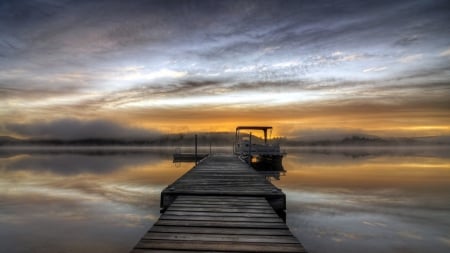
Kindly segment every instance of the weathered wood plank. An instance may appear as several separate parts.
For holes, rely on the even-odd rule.
[[[190,207],[198,207],[199,205],[200,204],[204,207],[223,208],[244,208],[248,207],[254,209],[265,209],[272,208],[268,205],[246,205],[245,203],[235,204],[215,204],[197,203],[189,203],[191,204],[185,203],[178,203],[178,200],[177,202],[172,204],[171,207],[189,208]]]
[[[202,204],[213,205],[222,206],[226,205],[245,206],[259,206],[270,207],[270,205],[268,205],[267,201],[259,203],[250,203],[243,201],[239,202],[223,201],[200,201],[195,201],[189,200],[191,201],[181,200],[177,200],[177,204],[191,204],[189,205],[196,204],[194,205]]]
[[[198,253],[199,251],[181,250],[174,250],[156,249],[135,249],[130,252],[132,253]],[[217,251],[200,251],[203,253],[217,253]],[[235,250],[234,252],[228,251],[220,251],[220,253],[235,253]]]
[[[176,196],[180,194],[193,195],[197,195],[202,196],[200,195],[221,196],[251,196],[260,197],[262,196],[267,197],[271,197],[284,196],[284,194],[265,189],[258,190],[258,189],[235,188],[231,189],[217,188],[213,187],[205,188],[191,188],[187,187],[185,188],[178,188],[166,194],[172,194]]]
[[[176,207],[172,207],[168,210],[175,211],[192,211],[211,212],[219,212],[244,213],[268,213],[272,214],[276,213],[272,210],[260,209],[255,209],[229,208],[222,208],[202,207],[196,207],[184,208]]]
[[[285,244],[263,243],[251,243],[247,242],[243,243],[239,242],[220,242],[198,241],[187,241],[165,240],[143,240],[135,247],[142,249],[160,249],[183,250],[195,250],[202,251],[206,250],[215,251],[221,251],[223,250],[228,251],[251,252],[275,252],[279,253],[286,252],[305,252],[304,248],[299,244]]]
[[[244,198],[237,196],[224,196],[220,198],[218,198],[215,196],[203,196],[200,199],[196,196],[191,196],[181,195],[176,199],[181,202],[188,201],[203,202],[201,201],[212,203],[220,202],[229,203],[241,203],[245,201],[251,204],[266,204],[266,199],[262,197],[257,198],[259,197]]]
[[[184,226],[207,227],[224,227],[247,228],[273,228],[277,229],[282,228],[287,228],[286,224],[282,223],[271,223],[249,222],[237,222],[215,221],[197,221],[191,220],[193,221],[173,220],[159,220],[154,224],[161,226]]]
[[[234,213],[218,212],[205,212],[185,211],[167,211],[163,214],[172,215],[176,215],[197,216],[208,216],[212,217],[216,216],[223,217],[273,217],[274,213],[246,213],[238,212]]]
[[[251,228],[226,228],[204,227],[189,227],[167,226],[160,226],[156,225],[151,228],[150,232],[173,233],[189,233],[206,234],[229,235],[291,235],[290,231],[287,228],[279,229]]]
[[[167,233],[151,232],[153,233],[148,233],[142,238],[145,240],[171,240],[194,241],[204,241],[227,242],[250,242],[265,243],[294,244],[298,242],[293,236],[267,236],[259,235],[255,236],[251,235],[224,235],[204,234],[182,233]]]
[[[213,221],[234,222],[252,222],[269,223],[273,223],[284,222],[278,217],[269,217],[271,218],[266,217],[260,218],[262,217],[236,217],[230,216],[226,217],[214,216],[206,216],[182,215],[184,216],[176,215],[167,215],[165,214],[160,217],[160,220],[170,220],[191,221]]]
[[[241,201],[243,200],[255,202],[257,201],[259,202],[263,202],[266,200],[265,199],[261,197],[259,198],[255,197],[237,196],[238,197],[232,196],[226,196],[218,198],[215,196],[203,196],[200,198],[196,197],[198,196],[184,195],[180,195],[178,198],[178,200],[193,200],[197,201],[201,200],[224,201]]]

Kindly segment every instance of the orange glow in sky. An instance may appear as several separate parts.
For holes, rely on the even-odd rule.
[[[237,125],[274,125],[274,136],[299,136],[311,132],[354,132],[385,136],[427,136],[450,135],[450,46],[448,32],[448,7],[445,1],[378,3],[369,5],[355,2],[319,4],[296,1],[272,1],[256,4],[251,1],[234,1],[211,5],[202,1],[167,3],[84,2],[71,5],[46,1],[33,4],[0,5],[0,29],[2,33],[0,44],[0,135],[28,138],[77,137],[105,137],[105,132],[97,129],[101,126],[114,136],[125,137],[124,132],[144,133],[233,131]],[[102,15],[90,15],[92,9],[102,9]]]

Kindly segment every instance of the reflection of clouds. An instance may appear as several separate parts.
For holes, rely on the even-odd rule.
[[[292,207],[288,207],[288,224],[292,231],[302,242],[309,251],[316,252],[398,252],[394,249],[400,247],[404,249],[399,252],[409,252],[413,249],[419,252],[427,252],[431,248],[436,252],[448,252],[448,247],[443,240],[437,243],[438,238],[444,238],[448,231],[448,227],[444,225],[440,225],[438,221],[421,223],[411,220],[406,221],[392,215],[368,211],[364,212],[347,212],[336,211],[332,213],[327,213],[320,209],[310,213],[306,212],[302,212],[302,208]],[[385,226],[371,226],[366,224],[390,224]],[[414,212],[414,210],[409,209],[405,212]],[[327,209],[335,208],[332,206]]]
[[[424,152],[412,153],[390,153],[385,155],[375,152],[375,154],[369,153],[365,156],[360,158],[356,158],[330,150],[330,153],[313,153],[297,151],[289,152],[289,155],[283,159],[283,164],[289,176],[283,179],[280,185],[284,187],[317,187],[347,189],[351,191],[373,189],[377,190],[386,189],[407,189],[412,192],[427,192],[432,194],[450,190],[450,170],[450,161],[447,154],[442,156],[442,149],[438,149],[436,154],[431,151],[428,156]],[[434,201],[434,196],[431,194],[429,200]]]
[[[374,222],[365,221],[361,222],[366,225],[377,227],[387,227],[387,225],[383,223],[378,222]]]
[[[6,160],[4,163],[7,170],[28,170],[37,172],[38,171],[49,171],[53,173],[65,175],[74,175],[82,173],[95,173],[100,174],[105,173],[109,173],[127,166],[135,166],[150,165],[156,163],[160,159],[156,154],[148,153],[131,153],[119,155],[115,154],[106,154],[100,155],[95,153],[89,154],[65,153],[67,154],[62,153],[58,154],[36,155],[27,156],[11,161]]]
[[[338,162],[347,162],[353,160],[364,160],[371,159],[375,157],[403,157],[407,156],[414,157],[427,157],[446,158],[450,158],[448,147],[426,147],[422,146],[416,147],[417,146],[410,147],[406,146],[394,147],[396,146],[368,147],[361,146],[349,147],[341,147],[325,146],[323,147],[320,146],[316,147],[306,147],[288,148],[287,150],[290,155],[298,161],[305,162],[325,163],[330,165],[331,162],[335,163]]]
[[[68,248],[73,252],[127,252],[147,228],[156,220],[159,215],[158,200],[149,203],[152,207],[141,208],[98,199],[93,200],[79,199],[69,199],[30,193],[22,195],[8,196],[0,194],[2,201],[0,216],[0,223],[3,231],[8,231],[7,235],[2,233],[0,241],[5,252],[65,252]]]
[[[55,199],[64,199],[68,201],[76,201],[80,200],[91,201],[108,201],[139,206],[148,206],[158,200],[160,191],[168,184],[175,179],[184,171],[189,168],[190,164],[185,164],[181,167],[175,169],[171,161],[167,159],[166,154],[159,151],[144,150],[112,151],[99,151],[91,150],[91,152],[84,153],[80,152],[66,153],[61,151],[56,153],[42,153],[14,156],[7,158],[0,159],[0,186],[3,194],[14,196],[26,196],[35,197],[37,193],[44,202],[46,198]]]
[[[433,196],[418,192],[411,192],[399,190],[358,190],[356,191],[336,189],[325,189],[303,188],[303,191],[298,191],[286,190],[289,201],[289,205],[301,209],[302,213],[312,215],[317,212],[326,215],[349,215],[361,213],[369,213],[379,215],[388,215],[405,222],[411,222],[424,224],[428,223],[433,224],[445,224],[450,225],[450,220],[447,215],[450,210],[450,203],[448,203],[448,193],[441,193],[437,196]],[[387,223],[378,221],[364,220],[361,223],[374,226],[385,227]]]
[[[72,197],[49,195],[38,193],[23,192],[23,194],[14,194],[13,196],[5,194],[1,195],[3,204],[2,209],[2,217],[1,221],[4,223],[21,223],[25,224],[33,220],[42,218],[49,219],[58,219],[66,222],[75,221],[87,221],[94,216],[100,216],[96,219],[100,219],[111,222],[118,221],[115,217],[113,219],[110,215],[119,215],[124,217],[136,214],[120,213],[114,213],[117,211],[123,211],[131,207],[121,205],[121,203],[108,202],[99,198],[80,198],[76,199]],[[140,217],[143,219],[152,219],[155,217],[149,215]],[[157,205],[158,201],[154,199],[153,204]]]
[[[417,240],[423,240],[423,237],[420,235],[414,232],[408,231],[402,231],[398,232],[399,235],[408,239]]]
[[[450,248],[450,237],[439,237],[438,239],[443,243],[449,246]]]
[[[166,155],[157,151],[134,154],[123,153],[107,154],[92,153],[88,154],[46,153],[11,156],[0,159],[0,240],[4,252],[65,252],[69,248],[73,252],[128,252],[151,225],[159,216],[159,205],[160,191],[189,168],[191,164],[184,164],[176,169]],[[60,170],[60,166],[78,161],[82,162]]]
[[[431,248],[435,252],[448,252],[450,245],[447,240],[450,226],[450,203],[449,158],[438,151],[438,155],[428,151],[388,153],[369,153],[365,156],[355,158],[339,152],[339,150],[332,150],[327,153],[293,151],[282,161],[288,175],[275,183],[287,194],[287,222],[294,234],[300,239],[307,249],[313,252],[343,252],[347,251],[382,252],[428,252]]]
[[[115,183],[113,178],[105,178],[103,183],[99,177],[82,176],[72,177],[62,177],[45,174],[41,176],[33,175],[20,176],[3,174],[0,183],[1,192],[2,199],[9,199],[9,203],[17,198],[16,204],[24,201],[28,203],[38,204],[58,202],[65,205],[69,205],[75,202],[83,201],[90,202],[100,202],[110,201],[114,203],[131,205],[145,207],[149,207],[158,202],[159,198],[159,194],[164,185],[133,185],[133,182],[129,183],[124,182],[120,183]],[[73,207],[67,206],[66,209],[69,210]]]
[[[175,169],[170,161],[164,160],[156,153],[136,153],[138,154],[100,155],[85,155],[71,154],[18,156],[0,160],[0,165],[2,176],[0,180],[0,187],[7,193],[19,195],[39,194],[43,196],[76,200],[105,200],[136,205],[144,205],[149,202],[149,198],[158,199],[160,191],[190,166],[187,164]]]

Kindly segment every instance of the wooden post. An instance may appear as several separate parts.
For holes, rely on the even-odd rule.
[[[195,165],[197,165],[198,161],[197,156],[198,158],[197,153],[197,134],[195,134]]]
[[[251,164],[252,154],[251,156],[252,142],[252,132],[250,132],[249,135],[249,146],[248,159],[248,163]]]

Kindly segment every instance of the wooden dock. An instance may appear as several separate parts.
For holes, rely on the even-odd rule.
[[[291,233],[285,222],[285,215],[286,199],[284,193],[269,182],[261,175],[237,157],[230,155],[215,155],[207,158],[161,192],[161,217],[136,245],[131,253],[158,252],[305,252],[304,248]]]
[[[189,153],[176,153],[174,154],[173,155],[173,162],[194,162],[198,161],[197,162],[207,157],[210,154],[199,153],[201,154]]]

